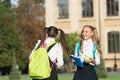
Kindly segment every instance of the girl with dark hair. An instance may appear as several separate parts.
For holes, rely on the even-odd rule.
[[[52,64],[55,60],[56,62],[52,69],[50,77],[46,79],[42,79],[45,80],[58,80],[58,77],[56,67],[61,68],[62,67],[64,63],[63,58],[63,52],[64,50],[66,54],[67,53],[68,56],[69,50],[68,45],[67,45],[65,37],[64,31],[60,29],[58,29],[54,26],[52,26],[44,28],[40,44],[38,46],[40,47],[47,46],[49,43],[54,42],[56,43],[50,50],[48,53],[49,58],[50,60],[50,64]],[[56,42],[55,40],[59,33],[60,33],[59,37],[60,35],[60,42]],[[32,79],[35,80],[39,80],[37,79]]]
[[[78,56],[80,58],[82,63],[83,63],[83,67],[81,67],[77,66],[77,70],[74,75],[73,80],[98,80],[98,78],[95,70],[95,66],[100,64],[100,52],[101,54],[100,44],[98,36],[97,29],[94,27],[90,25],[86,25],[82,28],[80,41],[76,44],[75,52],[75,56]],[[78,49],[78,45],[80,45],[79,47]],[[73,61],[74,63],[74,60]]]

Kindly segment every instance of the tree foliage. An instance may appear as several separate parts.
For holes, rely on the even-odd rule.
[[[12,66],[10,73],[9,79],[12,80],[20,80],[21,75],[19,69],[19,67],[16,61],[15,53],[13,53],[13,57]]]
[[[69,46],[71,51],[70,50],[70,54],[74,54],[75,46],[78,41],[79,41],[80,37],[78,33],[76,32],[74,33],[70,33],[66,35],[66,40]],[[73,63],[70,62],[70,59],[68,62],[68,58],[66,58],[65,54],[64,57],[65,63],[63,72],[70,72],[74,70],[75,70],[75,65],[74,67]]]
[[[11,66],[12,61],[12,57],[13,49],[14,47],[16,54],[17,52],[17,59],[18,63],[22,66],[24,63],[21,61],[24,60],[23,52],[24,53],[23,47],[22,47],[20,38],[19,38],[16,26],[17,25],[15,19],[14,15],[11,13],[10,13],[9,9],[2,6],[0,6],[0,15],[3,15],[1,16],[0,17],[0,67]]]
[[[36,0],[20,0],[19,6],[16,8],[5,7],[5,3],[0,3],[0,48],[0,68],[2,67],[11,66],[12,60],[13,47],[15,50],[18,65],[19,65],[21,70],[22,69],[28,64],[28,56],[30,52],[35,44],[38,38],[42,35],[41,30],[45,25],[45,21],[44,16],[45,12],[44,9],[44,5],[40,3],[39,4],[34,1]]]
[[[13,9],[13,12],[15,12],[17,19],[18,25],[19,23],[18,27],[19,33],[21,38],[23,42],[24,48],[25,46],[26,53],[30,53],[30,52],[38,39],[41,37],[42,33],[41,29],[45,26],[45,21],[44,17],[45,13],[43,5],[36,3],[35,0],[20,0],[18,8]]]
[[[5,6],[3,7],[10,8],[11,7],[10,0],[1,0],[0,3],[0,5]]]
[[[68,34],[66,39],[69,45],[72,52],[72,53],[69,54],[74,54],[74,51],[76,43],[80,40],[80,37],[78,33],[76,32],[74,33],[70,33]]]

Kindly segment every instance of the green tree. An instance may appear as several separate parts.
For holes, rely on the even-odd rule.
[[[41,38],[42,32],[41,30],[45,27],[45,15],[44,17],[45,13],[44,6],[40,4],[35,2],[35,0],[20,0],[19,2],[19,6],[17,8],[13,8],[12,11],[14,13],[15,13],[17,20],[18,25],[17,27],[19,34],[19,36],[22,41],[24,47],[26,59],[25,60],[27,63],[23,65],[27,68],[26,69],[27,71],[28,65],[28,58],[31,51],[34,47],[37,41],[37,40]]]
[[[38,39],[41,37],[42,33],[41,29],[45,27],[45,19],[44,14],[45,16],[45,11],[43,5],[40,5],[35,2],[35,0],[20,0],[18,8],[13,9],[13,13],[14,12],[16,13],[17,21],[19,25],[18,26],[19,34],[23,42],[23,44],[25,48],[25,50],[27,54],[28,55],[31,51],[35,45]]]
[[[19,67],[16,61],[15,53],[13,53],[13,58],[12,67],[10,73],[9,79],[12,80],[20,80],[20,74]]]
[[[2,0],[4,1],[0,1],[0,5],[2,5],[7,8],[10,8],[11,7],[10,0]]]
[[[32,0],[20,0],[19,6],[17,8],[13,8],[5,7],[4,3],[0,3],[0,36],[0,48],[1,46],[0,53],[1,51],[0,58],[0,68],[3,67],[10,66],[12,61],[12,57],[11,56],[12,52],[12,48],[16,47],[15,48],[16,56],[18,64],[19,66],[20,64],[20,69],[24,69],[23,68],[28,66],[26,66],[28,63],[28,58],[29,54],[35,45],[35,44],[42,34],[41,31],[41,27],[42,29],[45,25],[44,10],[44,6],[42,5],[37,5],[39,4],[34,2],[36,1]],[[8,64],[3,64],[6,63]]]
[[[18,31],[16,27],[17,25],[14,14],[11,13],[9,9],[10,8],[7,8],[2,5],[0,5],[0,68],[3,67],[11,66],[12,60],[12,53],[13,53],[12,49],[14,48],[16,53],[19,53],[16,55],[18,64],[22,67],[25,61],[24,61],[25,59],[23,45],[22,47],[21,41],[18,35]]]

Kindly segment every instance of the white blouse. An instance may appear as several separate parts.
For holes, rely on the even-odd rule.
[[[57,63],[56,64],[59,69],[62,65],[63,66],[64,63],[63,58],[63,52],[62,45],[60,43],[56,43],[50,50],[48,53],[49,56],[51,61],[53,62],[54,61],[57,59]],[[45,41],[45,43],[49,44],[51,42],[56,40],[53,38],[47,38]]]
[[[92,39],[88,39],[90,40],[84,40],[83,43],[83,54],[80,54],[79,57],[80,57],[82,62],[84,62],[85,55],[86,56],[87,56],[93,59],[94,59],[93,56],[93,43]],[[98,51],[97,49],[95,55],[96,65],[99,65],[100,63],[100,56],[98,52]],[[77,55],[77,51],[75,51],[75,55]],[[90,63],[90,65],[95,65],[91,63]],[[76,49],[75,48],[75,50],[76,50]],[[79,51],[79,53],[80,53],[80,52]]]
[[[56,60],[57,60],[56,64],[58,68],[62,68],[60,67],[63,66],[64,63],[63,58],[63,52],[62,45],[60,43],[56,43],[50,50],[48,53],[48,57],[49,56],[51,61],[54,62]],[[33,53],[37,48],[41,41],[39,39],[35,46],[30,55],[29,58],[30,59]],[[47,45],[51,42],[55,41],[55,39],[53,38],[47,38],[44,43]]]

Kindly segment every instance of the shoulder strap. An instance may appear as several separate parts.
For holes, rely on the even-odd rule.
[[[96,48],[96,44],[94,42],[93,44],[93,58],[95,59]]]
[[[77,56],[79,56],[80,52],[79,54],[80,49],[80,45],[81,47],[80,42],[78,42],[76,46]]]
[[[49,50],[57,43],[54,43],[47,48],[47,52],[51,51]]]
[[[80,42],[78,42],[76,46],[77,56],[79,56],[80,52],[79,53],[80,49],[80,45],[81,47]],[[93,47],[93,58],[95,59],[96,48],[96,44],[94,42]]]
[[[94,42],[93,44],[93,58],[95,59],[96,48],[96,44]],[[95,64],[94,69],[96,72],[96,66]]]

